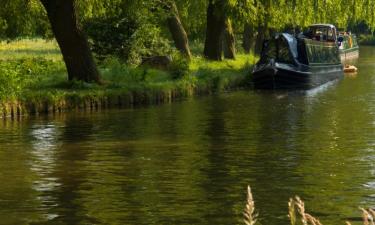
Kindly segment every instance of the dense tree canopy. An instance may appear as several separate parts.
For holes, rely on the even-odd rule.
[[[235,58],[235,34],[243,34],[243,45],[247,53],[257,43],[272,32],[286,30],[300,30],[313,23],[331,23],[342,29],[353,29],[359,26],[361,31],[373,32],[375,28],[375,2],[370,0],[229,0],[69,0],[73,6],[75,30],[82,40],[86,38],[85,32],[89,32],[89,42],[99,56],[112,54],[139,64],[142,57],[154,54],[162,54],[169,51],[166,46],[175,47],[186,56],[190,57],[189,40],[195,40],[201,43],[205,42],[205,48],[204,55],[211,59],[220,60],[224,51],[226,57]],[[51,2],[60,2],[63,0],[52,0],[48,1],[36,0],[0,0],[1,4],[0,13],[0,39],[11,39],[28,36],[55,37],[62,48],[61,41],[56,35],[64,36],[64,32],[69,33],[63,26],[60,31],[53,23],[54,14],[59,14],[60,7],[49,11],[40,3]],[[103,36],[103,32],[91,32],[88,25],[93,24],[98,28],[113,32],[108,34],[113,38]],[[91,53],[85,52],[88,57]],[[103,40],[109,42],[103,44]],[[63,54],[67,52],[62,49]],[[91,80],[86,77],[84,80]]]
[[[375,2],[371,0],[283,0],[223,0],[224,4],[223,12],[233,18],[233,22],[238,25],[245,23],[249,23],[254,25],[265,24],[270,28],[277,29],[282,29],[287,26],[295,26],[304,27],[312,23],[331,23],[335,24],[339,27],[344,28],[363,21],[371,30],[375,30]],[[13,38],[21,36],[41,36],[48,35],[49,25],[46,14],[39,0],[1,0],[0,19],[0,34],[2,38]],[[78,14],[81,22],[93,18],[101,18],[116,15],[121,15],[130,14],[140,17],[146,17],[159,25],[163,25],[162,11],[158,10],[158,6],[163,7],[162,1],[157,0],[76,0],[78,8]],[[206,11],[208,4],[208,0],[175,0],[183,24],[190,37],[203,39],[206,26]]]

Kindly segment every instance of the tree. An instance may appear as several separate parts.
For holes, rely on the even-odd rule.
[[[46,15],[43,9],[40,5],[39,0],[0,0],[1,4],[0,11],[0,38],[9,39],[13,39],[18,38],[24,36],[46,36],[49,28],[48,23],[46,23]]]
[[[249,54],[251,49],[254,49],[255,45],[255,37],[257,36],[257,32],[254,30],[254,26],[248,23],[247,22],[244,26],[243,37],[243,41],[242,45],[245,52],[245,53]]]
[[[218,60],[218,61],[222,60],[222,52],[223,30],[224,32],[226,18],[223,12],[223,0],[217,1],[209,0],[207,11],[207,22],[206,35],[204,53],[205,57],[212,60]]]
[[[229,18],[225,20],[225,25],[223,41],[223,46],[224,58],[229,59],[235,59],[236,57],[236,56],[235,37],[232,26],[231,20]]]
[[[178,10],[176,5],[174,1],[172,1],[169,6],[170,10],[170,14],[167,18],[168,27],[170,31],[176,47],[179,51],[189,59],[191,58],[191,54],[189,44],[188,37],[186,32],[181,22]]]
[[[217,60],[221,60],[223,50],[225,58],[234,59],[236,54],[234,30],[232,25],[232,21],[235,21],[235,25],[239,26],[243,26],[244,23],[254,23],[256,16],[256,8],[254,5],[254,0],[209,0],[207,10],[207,26],[205,48],[204,54],[208,59]]]
[[[80,28],[78,24],[76,12],[76,0],[40,0],[47,12],[48,18],[50,22],[53,33],[61,50],[67,68],[69,81],[74,79],[87,82],[100,82],[100,76],[89,47],[87,39],[84,33]]]

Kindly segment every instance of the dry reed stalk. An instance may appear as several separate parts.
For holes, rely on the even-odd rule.
[[[314,217],[311,215],[305,212],[305,206],[303,201],[297,196],[293,199],[292,197],[290,200],[288,204],[289,208],[289,217],[292,225],[293,225],[297,224],[296,207],[298,213],[301,218],[301,221],[303,225],[322,225],[319,220]]]
[[[309,214],[306,213],[305,216],[307,223],[307,224],[316,225],[322,225],[319,220]]]
[[[243,213],[244,217],[244,221],[246,225],[253,225],[256,223],[258,215],[254,213],[255,209],[255,204],[253,200],[253,195],[252,195],[250,186],[248,186],[247,191],[247,200],[245,208]]]
[[[297,219],[296,210],[301,218],[302,225],[323,225],[318,219],[309,214],[305,210],[305,205],[303,201],[297,196],[293,197],[295,198],[290,198],[289,203],[288,201],[289,215],[291,225],[295,225],[299,224]],[[246,225],[254,225],[257,220],[258,214],[254,214],[255,209],[255,205],[253,199],[250,186],[248,186],[247,195],[247,203],[243,213],[245,218],[244,217],[244,221]],[[362,212],[363,220],[363,225],[375,225],[375,211],[371,208],[367,210],[363,208],[359,208]],[[346,225],[351,225],[351,223],[346,220]]]
[[[289,203],[288,201],[288,205],[289,211],[288,209],[289,214],[289,218],[290,218],[291,225],[295,225],[296,223],[296,219],[297,221],[296,216],[295,207],[295,203],[294,199],[290,198]]]
[[[362,210],[363,221],[364,225],[375,225],[374,221],[375,213],[372,209],[367,210],[363,208],[360,208],[360,210]]]

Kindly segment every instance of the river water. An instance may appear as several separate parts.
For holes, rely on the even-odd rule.
[[[359,206],[375,208],[375,48],[365,47],[361,49],[358,75],[347,75],[344,79],[310,91],[244,91],[186,100],[170,104],[132,109],[112,110],[96,113],[72,113],[46,118],[41,117],[24,119],[17,121],[6,120],[0,124],[0,224],[199,224],[203,225],[222,224],[241,224],[247,184],[252,186],[256,207],[263,225],[287,225],[287,202],[290,197],[298,195],[305,200],[307,211],[318,217],[326,224],[344,224],[344,220],[359,221],[360,217]]]

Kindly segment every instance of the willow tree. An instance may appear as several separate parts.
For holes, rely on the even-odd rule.
[[[100,82],[100,78],[98,70],[96,66],[86,37],[84,33],[80,28],[77,19],[76,4],[76,0],[40,0],[46,10],[51,26],[54,35],[60,48],[67,68],[69,80],[79,80],[87,82]]]
[[[206,22],[206,15],[207,11],[206,11],[208,4],[208,0],[174,0],[178,8],[181,21],[182,21],[187,33],[188,33],[190,38],[200,40],[205,38]]]
[[[225,25],[225,16],[222,10],[224,5],[223,0],[219,0],[217,1],[213,0],[209,0],[207,11],[207,21],[206,36],[204,50],[204,54],[206,58],[213,60],[222,60],[222,36]]]
[[[206,19],[207,23],[206,32],[205,46],[204,53],[205,57],[212,60],[222,60],[223,49],[225,58],[235,59],[235,44],[234,31],[231,20],[233,17],[233,20],[238,21],[244,20],[248,16],[252,16],[250,12],[253,7],[251,0],[209,0],[208,2]]]
[[[174,41],[176,48],[185,56],[189,59],[191,58],[191,54],[190,50],[188,37],[184,27],[181,21],[178,9],[176,4],[174,1],[170,1],[168,5],[169,13],[168,11],[167,21],[168,27]]]
[[[13,39],[18,38],[24,36],[45,36],[49,27],[46,21],[46,16],[41,6],[39,1],[35,0],[1,0],[0,15],[0,38]]]
[[[228,17],[225,22],[224,31],[223,44],[223,48],[224,58],[229,59],[235,59],[236,57],[236,56],[235,37],[233,29],[231,20]]]
[[[237,0],[237,6],[233,12],[234,21],[237,21],[237,25],[241,27],[242,26],[243,27],[242,42],[242,46],[245,52],[246,53],[250,53],[250,49],[254,49],[256,36],[258,33],[256,30],[257,21],[259,20],[258,14],[257,5],[255,0]]]

